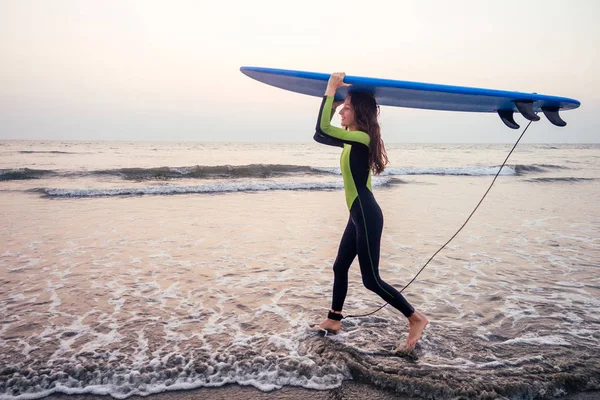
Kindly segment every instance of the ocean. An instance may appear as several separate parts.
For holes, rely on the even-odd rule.
[[[388,306],[372,316],[344,319],[340,334],[321,336],[309,329],[327,316],[333,280],[332,266],[348,216],[339,167],[339,149],[316,144],[118,142],[0,141],[0,399],[40,399],[57,393],[109,395],[116,398],[231,385],[249,386],[275,394],[292,386],[327,392],[353,380],[395,394],[431,399],[538,399],[553,398],[600,388],[600,145],[520,144],[470,222],[403,293],[431,321],[411,359],[392,351],[407,339],[408,325],[402,314]],[[512,144],[387,144],[390,167],[373,181],[373,190],[385,216],[379,269],[383,279],[400,290],[463,223],[488,187]],[[383,304],[380,298],[363,287],[357,260],[352,267],[344,314],[367,314]]]

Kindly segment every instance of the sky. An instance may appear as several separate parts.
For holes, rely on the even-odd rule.
[[[578,99],[582,107],[561,113],[568,124],[565,128],[554,127],[544,118],[531,125],[522,142],[536,143],[600,143],[600,0],[503,0],[359,1],[205,0],[0,0],[0,140],[70,140],[311,142],[321,99],[285,91],[254,81],[238,71],[242,65],[323,72],[343,71],[350,75],[547,94]],[[514,143],[521,131],[508,129],[494,113],[468,113],[383,107],[380,116],[383,139],[392,143]],[[515,118],[524,128],[525,120],[517,114]]]

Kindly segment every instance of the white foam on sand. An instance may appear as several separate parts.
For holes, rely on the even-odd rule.
[[[496,344],[498,345],[521,344],[527,344],[543,346],[571,346],[571,343],[559,336],[555,335],[543,336],[525,335],[525,336],[507,340],[503,342]]]

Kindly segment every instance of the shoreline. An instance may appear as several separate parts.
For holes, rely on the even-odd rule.
[[[154,400],[195,400],[199,399],[218,400],[271,400],[275,399],[296,400],[327,400],[331,399],[340,400],[414,400],[422,398],[380,389],[368,384],[349,380],[343,382],[340,387],[328,390],[318,390],[288,386],[268,392],[264,392],[252,386],[242,386],[235,384],[229,384],[215,388],[201,388],[189,390],[176,390],[153,394],[146,396],[134,395],[126,398],[133,400],[149,399]],[[107,400],[115,397],[107,395],[84,394],[86,395],[53,394],[44,398],[50,400]],[[600,398],[600,391],[588,391],[579,393],[569,394],[563,397],[548,397],[565,400],[594,400]]]
[[[236,384],[227,384],[221,387],[207,388],[200,388],[188,390],[176,390],[153,394],[146,396],[134,395],[126,398],[133,400],[149,399],[154,400],[195,400],[199,399],[218,400],[271,400],[275,399],[298,400],[327,400],[331,399],[342,400],[415,400],[419,398],[380,389],[371,385],[348,380],[343,382],[341,386],[333,389],[325,390],[319,390],[293,386],[286,386],[282,388],[267,392],[262,391],[252,386],[243,386]],[[53,394],[43,398],[50,400],[107,400],[115,397],[108,395],[84,394],[80,395],[60,394]]]

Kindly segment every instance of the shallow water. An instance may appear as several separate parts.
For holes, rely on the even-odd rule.
[[[316,145],[77,142],[0,142],[0,399],[40,398],[56,392],[109,394],[117,397],[237,383],[270,391],[287,385],[329,390],[349,378],[420,397],[543,398],[600,387],[600,207],[600,145],[520,145],[480,209],[456,239],[435,258],[404,294],[431,322],[418,347],[416,360],[400,357],[391,350],[406,339],[407,320],[389,306],[371,317],[343,320],[343,333],[322,338],[307,328],[324,317],[330,301],[333,262],[347,218],[336,149]],[[389,145],[390,169],[374,181],[374,192],[386,216],[380,266],[382,278],[400,290],[443,243],[459,228],[484,193],[511,145]],[[345,314],[369,313],[383,303],[362,286],[358,265],[352,265]]]

